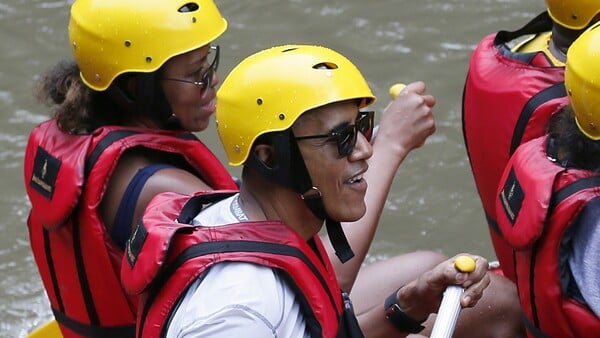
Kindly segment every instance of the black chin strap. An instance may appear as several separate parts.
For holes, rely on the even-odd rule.
[[[107,93],[112,101],[115,103],[120,110],[129,114],[135,114],[136,106],[134,101],[128,96],[125,93],[116,83],[112,83],[107,89]]]
[[[336,255],[343,264],[355,256],[344,233],[340,222],[334,220],[329,217],[325,209],[320,191],[309,183],[309,188],[303,190],[304,192],[301,196],[311,211],[318,217],[325,220],[327,233]],[[302,160],[302,165],[305,169],[305,174],[310,182],[310,178]],[[294,141],[297,150],[297,145],[294,139]]]
[[[157,72],[151,73],[141,73],[137,76],[136,95],[135,99],[145,115],[153,117],[163,123],[169,119],[172,115],[172,110],[164,94],[156,73]]]
[[[135,73],[135,91],[129,95],[127,91],[120,87],[123,85],[115,81],[108,87],[107,91],[110,97],[117,105],[120,109],[132,115],[142,115],[149,116],[163,123],[171,117],[172,113],[171,109],[158,80],[155,73]]]
[[[271,167],[259,159],[255,153],[251,152],[247,161],[246,165],[259,173],[266,179],[293,190],[299,193],[308,207],[316,217],[326,222],[326,229],[331,243],[340,261],[344,263],[355,256],[349,244],[339,221],[331,220],[325,209],[320,191],[312,185],[312,181],[309,174],[293,133],[289,130],[269,134],[270,141],[275,151],[275,163]]]
[[[343,229],[339,221],[334,221],[328,218],[326,221],[326,229],[329,237],[334,249],[336,255],[343,264],[354,257],[354,253],[351,248],[347,239],[343,231]]]
[[[325,217],[326,227],[327,233],[336,255],[343,264],[354,257],[354,254],[344,233],[341,225],[339,221],[335,221],[328,217],[323,204],[320,192],[311,188],[311,191],[314,191],[318,192],[308,195],[303,193],[302,198],[314,214],[318,216],[321,212]]]

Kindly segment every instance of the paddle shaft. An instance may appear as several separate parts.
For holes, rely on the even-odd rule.
[[[460,300],[464,290],[461,286],[455,285],[450,285],[445,290],[432,331],[430,338],[448,338],[452,337],[461,308]],[[462,255],[455,258],[454,265],[456,271],[466,273],[474,271],[475,267],[475,262],[472,258]]]

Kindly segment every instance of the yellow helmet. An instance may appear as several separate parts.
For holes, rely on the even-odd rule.
[[[241,165],[246,161],[253,143],[257,137],[268,132],[281,131],[290,128],[301,114],[311,109],[331,103],[352,99],[361,99],[360,108],[370,104],[376,100],[366,81],[358,69],[346,57],[326,47],[305,45],[285,45],[264,50],[246,58],[231,71],[218,90],[216,116],[218,133],[231,165]]]
[[[600,60],[600,22],[593,25],[580,36],[570,47],[567,54],[567,60],[565,72],[565,84],[575,116],[577,125],[582,132],[589,138],[593,140],[600,140],[600,66],[597,61]]]
[[[548,10],[549,14],[554,21],[567,28],[575,30],[583,29],[590,24],[592,20],[600,11],[600,0],[546,0]]]
[[[104,91],[118,75],[128,72],[140,72],[149,73],[157,70],[171,57],[202,47],[220,36],[227,29],[227,23],[212,0],[145,0],[141,2],[136,0],[76,0],[71,8],[71,17],[69,25],[69,36],[73,54],[81,72],[81,77],[85,84],[97,91]]]

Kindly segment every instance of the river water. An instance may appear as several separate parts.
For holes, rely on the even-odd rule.
[[[218,40],[222,53],[220,70],[221,78],[245,56],[272,45],[292,43],[321,44],[337,50],[349,57],[362,71],[379,99],[372,107],[380,111],[389,101],[387,90],[395,82],[426,81],[429,91],[437,97],[435,112],[437,129],[424,146],[410,154],[397,174],[368,261],[419,249],[439,250],[449,254],[466,251],[494,257],[463,143],[460,114],[462,89],[470,55],[477,42],[487,34],[502,29],[516,29],[544,9],[545,1],[497,0],[342,0],[330,1],[308,0],[216,0],[229,24],[228,31]],[[32,98],[32,85],[37,76],[62,58],[70,57],[67,35],[67,26],[71,1],[0,0],[0,115],[2,119],[0,126],[0,214],[6,215],[0,219],[0,332],[1,337],[24,337],[30,329],[52,317],[29,247],[26,220],[29,208],[22,177],[23,152],[28,133],[34,126],[48,118],[47,112]],[[224,159],[215,131],[211,128],[200,137]]]

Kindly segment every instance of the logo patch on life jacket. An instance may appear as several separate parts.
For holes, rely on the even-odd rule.
[[[145,241],[148,234],[141,220],[136,226],[134,231],[128,240],[126,244],[126,252],[128,263],[132,269],[135,263]]]
[[[499,195],[505,214],[513,226],[518,215],[523,204],[524,198],[524,193],[520,184],[519,183],[515,173],[514,168],[512,168],[509,174],[502,190]]]
[[[49,200],[51,200],[55,189],[55,185],[59,170],[61,165],[61,161],[51,155],[41,147],[38,147],[34,160],[33,171],[29,185]]]

